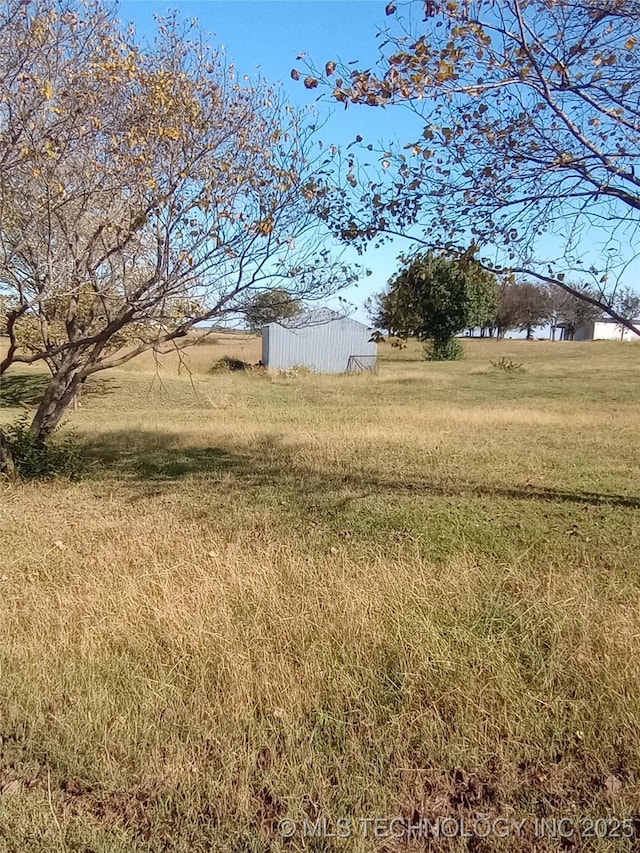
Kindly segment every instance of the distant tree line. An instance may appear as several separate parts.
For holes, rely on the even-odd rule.
[[[390,281],[385,289],[371,297],[365,304],[372,322],[377,328],[400,338],[414,337],[426,343],[426,358],[437,360],[459,358],[462,351],[456,337],[466,330],[480,329],[480,336],[502,338],[509,331],[526,332],[527,339],[532,339],[535,328],[551,325],[551,337],[573,340],[578,326],[604,316],[599,306],[588,301],[591,296],[596,303],[598,294],[578,285],[580,297],[556,287],[534,282],[499,278],[482,267],[470,253],[459,258],[428,252],[402,260],[402,270]],[[626,288],[618,291],[615,301],[616,311],[627,320],[634,320],[640,313],[640,296]]]
[[[598,307],[554,286],[524,281],[520,282],[502,282],[497,285],[497,308],[492,322],[479,330],[481,335],[503,337],[507,331],[526,332],[527,339],[532,339],[534,328],[550,325],[552,339],[573,340],[578,326],[604,318],[602,310]],[[640,312],[640,297],[627,287],[619,291],[615,299],[615,310],[627,320],[634,320]],[[595,299],[600,295],[583,286],[580,292]]]

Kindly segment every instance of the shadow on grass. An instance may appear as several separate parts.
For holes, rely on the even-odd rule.
[[[6,374],[2,377],[0,387],[0,408],[37,407],[50,379],[50,375],[46,373],[29,374],[25,373],[17,373],[15,374]],[[116,381],[110,378],[92,377],[86,383],[82,390],[81,398],[96,396],[102,397],[117,389]]]
[[[246,467],[239,456],[226,449],[214,447],[180,447],[181,437],[179,433],[162,433],[133,430],[107,433],[85,444],[88,459],[94,470],[110,472],[130,479],[144,481],[173,481],[189,475],[211,475],[234,471],[241,477],[246,473]]]
[[[37,406],[43,394],[50,377],[46,374],[40,373],[36,374],[12,374],[4,375],[0,381],[0,408],[14,408],[22,406]]]
[[[544,501],[599,506],[616,506],[635,509],[640,508],[640,497],[576,490],[542,489],[531,486],[518,487],[487,485],[467,480],[454,480],[444,483],[421,478],[411,481],[375,476],[368,472],[352,473],[333,470],[328,466],[321,471],[300,465],[287,445],[271,441],[260,442],[251,451],[234,447],[186,447],[181,444],[183,437],[178,433],[161,433],[138,430],[106,433],[86,443],[86,450],[96,476],[105,470],[133,481],[158,483],[175,481],[188,476],[197,476],[215,480],[223,476],[230,477],[240,485],[281,486],[311,500],[347,487],[365,494],[450,497],[486,497]]]

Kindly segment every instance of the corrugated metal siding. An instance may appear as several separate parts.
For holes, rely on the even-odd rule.
[[[365,325],[351,319],[337,319],[321,324],[288,329],[278,324],[270,324],[262,329],[262,362],[271,369],[285,370],[297,366],[303,366],[318,373],[340,373],[346,371],[350,356],[377,356],[377,344],[368,341],[372,333]]]

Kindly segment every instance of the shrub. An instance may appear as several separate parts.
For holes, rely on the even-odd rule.
[[[438,340],[434,339],[429,341],[425,344],[425,359],[432,361],[444,361],[459,360],[464,358],[464,348],[461,342],[455,338],[444,340]]]
[[[239,359],[228,356],[223,356],[212,365],[209,372],[213,374],[222,373],[232,371],[243,371],[251,368],[251,365]]]
[[[523,372],[523,364],[515,362],[511,359],[503,356],[500,360],[490,362],[491,366],[496,370],[508,373]]]
[[[18,476],[25,479],[51,478],[57,476],[65,476],[76,480],[80,475],[82,467],[81,449],[76,435],[72,433],[60,438],[54,434],[47,443],[29,433],[29,416],[26,412],[15,422],[3,428]]]

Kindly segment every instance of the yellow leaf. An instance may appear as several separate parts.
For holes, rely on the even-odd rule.
[[[638,40],[634,37],[630,37],[625,44],[625,48],[628,50],[632,50],[636,45]]]
[[[273,231],[274,224],[272,218],[268,218],[257,223],[257,232],[262,236],[269,236]]]
[[[45,99],[49,100],[53,97],[54,93],[54,89],[51,81],[47,81],[43,88],[43,92]]]

